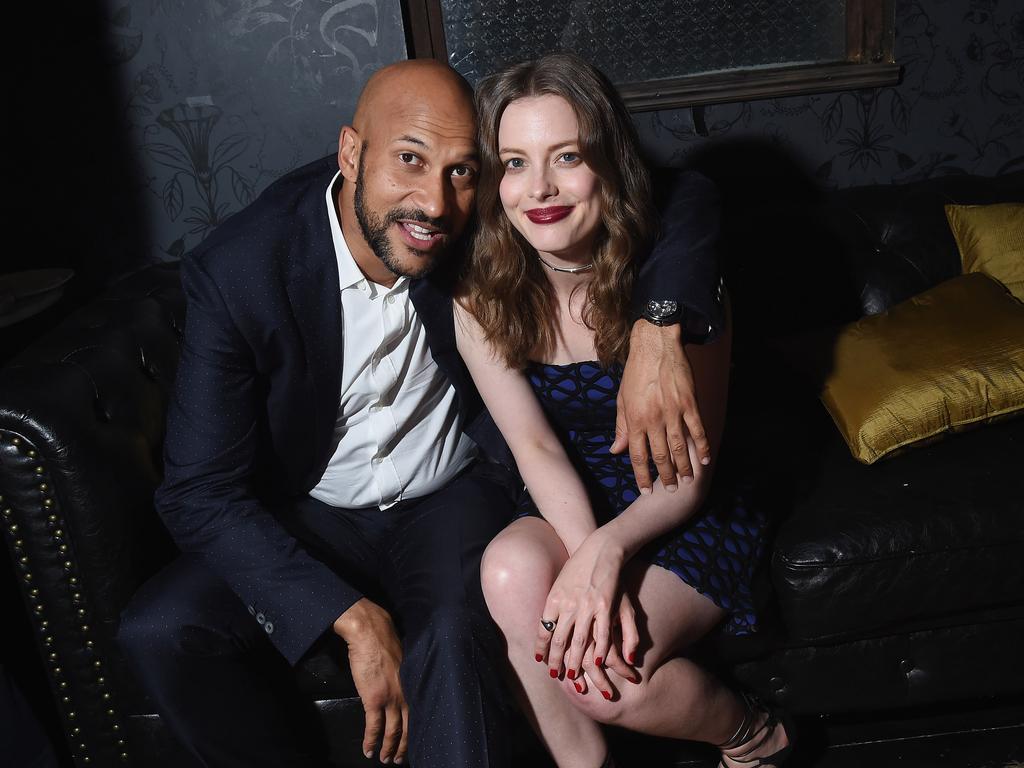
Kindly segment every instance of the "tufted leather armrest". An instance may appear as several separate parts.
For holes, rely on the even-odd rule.
[[[120,689],[119,662],[112,640],[120,611],[137,587],[171,555],[170,542],[152,510],[152,495],[162,473],[162,445],[166,407],[176,368],[185,308],[176,264],[150,267],[119,282],[107,295],[77,312],[0,371],[0,505],[5,539],[16,565],[19,586],[35,626],[54,694],[78,764],[108,764],[125,749],[118,697],[112,692]]]
[[[997,177],[949,176],[906,185],[891,185],[853,188],[834,193],[830,201],[829,216],[853,281],[851,286],[857,293],[860,311],[864,315],[876,314],[961,272],[961,257],[942,208],[946,204],[988,204],[997,202],[1024,201],[1024,171]]]
[[[790,336],[815,328],[837,326],[885,309],[960,273],[960,256],[942,209],[945,203],[976,204],[1024,200],[1024,171],[996,177],[950,176],[903,185],[884,185],[825,192],[802,190],[797,194],[785,189],[774,195],[766,189],[760,197],[749,197],[738,183],[738,190],[722,185],[726,196],[722,228],[722,259],[735,315],[735,356],[742,357],[771,339]]]

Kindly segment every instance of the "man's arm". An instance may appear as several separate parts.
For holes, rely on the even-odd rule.
[[[165,477],[155,496],[156,508],[182,551],[198,554],[208,568],[222,578],[243,601],[283,656],[293,665],[328,627],[346,642],[354,679],[367,713],[363,752],[372,752],[383,735],[381,756],[404,757],[406,709],[397,673],[402,651],[389,616],[324,564],[309,555],[252,492],[251,483],[263,403],[253,355],[232,318],[217,285],[193,256],[182,261],[182,279],[187,301],[186,326],[165,443]]]
[[[254,357],[231,317],[217,285],[196,259],[190,257],[182,261],[182,279],[187,301],[186,326],[165,441],[165,477],[155,496],[156,507],[181,550],[199,555],[208,568],[222,578],[254,613],[262,617],[265,632],[282,654],[293,664],[328,627],[362,595],[326,566],[306,553],[254,494],[251,484],[259,432],[258,417],[263,408]]]
[[[633,317],[638,320],[644,313],[647,303],[652,300],[668,300],[677,302],[682,313],[679,325],[684,330],[686,343],[703,343],[715,340],[724,329],[725,313],[719,286],[721,272],[717,248],[720,220],[720,198],[716,185],[706,177],[694,171],[663,170],[654,174],[656,199],[660,218],[659,238],[639,270],[633,297]]]
[[[693,439],[702,464],[710,463],[711,450],[698,408],[693,376],[683,345],[711,341],[721,333],[724,322],[716,244],[719,230],[718,193],[713,183],[695,172],[674,172],[664,180],[669,184],[661,212],[661,236],[640,270],[634,290],[633,303],[635,322],[631,333],[630,352],[619,393],[615,443],[610,447],[615,454],[628,448],[639,487],[645,494],[653,487],[649,464],[652,458],[664,486],[671,491],[677,487],[677,474],[685,482],[692,480],[693,472],[686,446],[687,434]]]

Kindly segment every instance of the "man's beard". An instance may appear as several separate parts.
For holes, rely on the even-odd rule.
[[[394,274],[411,278],[418,278],[426,275],[436,266],[437,258],[448,246],[447,239],[440,247],[429,253],[418,252],[411,248],[416,269],[401,265],[395,255],[388,233],[392,225],[403,220],[429,224],[443,231],[448,229],[445,219],[428,217],[423,210],[403,208],[393,208],[381,217],[367,209],[364,194],[364,163],[360,159],[354,196],[354,207],[357,220],[364,238],[380,261]]]

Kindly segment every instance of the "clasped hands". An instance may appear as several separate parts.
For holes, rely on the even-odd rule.
[[[620,588],[620,578],[624,561],[623,549],[602,530],[598,529],[589,535],[567,561],[550,589],[542,615],[538,617],[535,661],[547,664],[551,678],[560,679],[564,676],[573,682],[578,693],[585,694],[592,683],[608,701],[616,697],[617,689],[608,672],[632,683],[639,683],[641,678],[635,666],[639,638],[634,607],[628,594]],[[555,623],[551,631],[544,627],[541,620]]]

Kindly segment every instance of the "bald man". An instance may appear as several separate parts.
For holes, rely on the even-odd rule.
[[[226,222],[181,262],[188,316],[165,444],[165,478],[156,495],[156,506],[182,554],[141,589],[124,613],[118,641],[167,725],[199,766],[308,766],[324,764],[319,739],[304,734],[286,689],[274,684],[315,645],[341,638],[367,716],[362,751],[384,763],[411,760],[416,767],[500,766],[507,763],[506,717],[511,698],[502,685],[504,652],[479,590],[478,565],[484,546],[510,519],[519,484],[509,455],[456,353],[450,296],[451,253],[473,210],[478,161],[471,90],[453,70],[430,60],[388,66],[369,79],[351,125],[341,129],[338,155],[303,167],[272,184],[252,205]],[[657,368],[644,381],[657,383]]]

